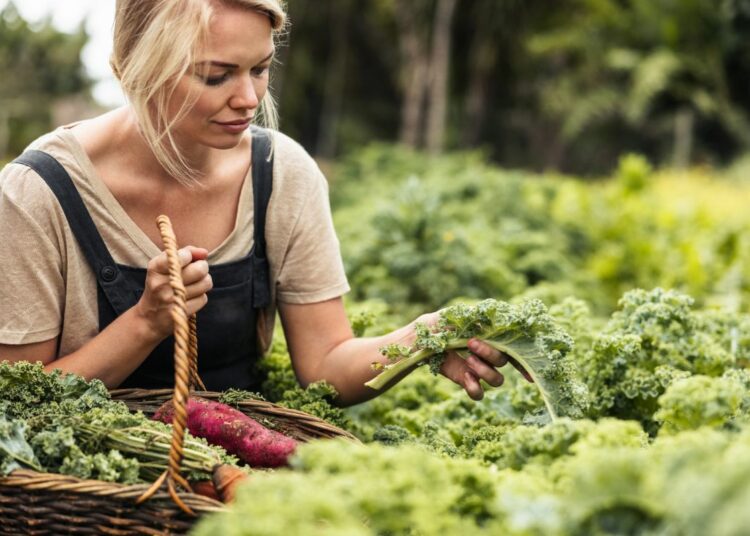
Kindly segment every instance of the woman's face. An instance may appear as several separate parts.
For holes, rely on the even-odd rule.
[[[273,57],[274,49],[270,20],[263,14],[250,10],[217,2],[211,24],[206,48],[194,67],[194,71],[182,76],[170,101],[169,112],[174,117],[192,90],[197,97],[194,104],[173,128],[173,132],[179,143],[187,145],[198,144],[213,148],[228,149],[236,146],[247,128],[267,90],[270,65]]]

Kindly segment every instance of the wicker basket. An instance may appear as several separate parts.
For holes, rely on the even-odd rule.
[[[170,487],[170,494],[149,484],[125,485],[28,470],[17,470],[0,479],[0,535],[62,535],[66,534],[131,536],[140,535],[185,534],[201,515],[223,510],[224,504],[210,498]],[[160,405],[171,398],[175,403],[175,415],[183,407],[192,384],[201,385],[195,366],[195,339],[194,318],[189,325],[183,301],[175,309],[175,390],[167,389],[159,390],[125,389],[112,391],[113,399],[122,401],[132,410],[152,415]],[[340,437],[356,440],[351,434],[316,417],[260,400],[248,399],[236,404],[239,410],[266,425],[300,441]],[[176,244],[168,219],[160,216],[159,223],[167,251],[172,258],[171,266],[172,284],[177,299],[184,291],[176,262]],[[170,469],[178,473],[182,452],[182,440],[176,415],[174,426],[176,430],[170,454]],[[220,393],[196,390],[195,395],[210,399],[218,399]],[[181,502],[196,515],[189,515],[174,500]],[[151,497],[144,502],[139,502],[147,495]]]
[[[144,503],[136,506],[135,501],[148,489],[148,485],[124,485],[27,470],[17,470],[0,480],[0,535],[53,535],[74,534],[87,535],[102,534],[123,536],[169,534],[185,534],[195,522],[197,518],[185,514],[172,500],[166,491],[161,491]],[[300,441],[341,437],[356,440],[351,434],[309,414],[281,407],[265,401],[250,399],[237,404],[240,411]],[[150,390],[126,389],[112,392],[113,398],[124,402],[134,411],[140,410],[149,415],[173,394],[171,390]],[[224,509],[224,504],[203,496],[180,491],[180,497],[198,516]],[[213,399],[218,398],[219,392],[195,392],[197,396]]]

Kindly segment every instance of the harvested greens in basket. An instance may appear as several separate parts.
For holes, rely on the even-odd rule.
[[[6,475],[15,469],[22,468],[121,483],[151,482],[166,469],[172,431],[168,425],[151,420],[141,413],[130,413],[125,403],[112,400],[104,384],[98,380],[87,381],[75,374],[63,374],[59,371],[45,373],[41,363],[18,362],[14,364],[2,362],[0,368],[0,475]],[[218,464],[236,464],[237,459],[229,455],[220,447],[210,445],[204,440],[187,435],[184,443],[183,474],[190,481],[211,479],[213,468]]]

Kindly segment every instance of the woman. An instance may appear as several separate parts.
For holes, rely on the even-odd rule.
[[[248,127],[261,117],[274,127],[273,101],[267,91],[276,37],[284,27],[285,15],[278,0],[118,0],[112,64],[130,104],[98,117],[60,128],[34,142],[19,160],[6,166],[0,177],[0,228],[7,251],[0,261],[0,360],[41,360],[48,370],[59,369],[102,380],[108,386],[168,387],[173,384],[170,305],[172,300],[166,258],[154,219],[161,213],[170,216],[178,240],[189,315],[198,312],[199,373],[209,389],[253,388],[252,364],[268,344],[276,309],[279,313],[296,375],[302,385],[325,379],[339,391],[341,404],[357,403],[377,394],[363,384],[375,374],[370,363],[384,360],[378,349],[388,343],[410,344],[415,338],[413,323],[380,338],[354,338],[340,298],[348,289],[328,204],[326,180],[302,147],[278,132]],[[482,342],[471,341],[472,358],[448,357],[441,372],[479,400],[483,394],[479,379],[498,387],[504,379],[494,367],[505,365],[506,358]],[[435,322],[435,313],[417,320]]]

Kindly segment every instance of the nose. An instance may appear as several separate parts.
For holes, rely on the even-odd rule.
[[[256,88],[256,82],[251,75],[247,75],[238,78],[237,85],[229,101],[229,106],[235,109],[255,109],[259,104],[258,88]]]

